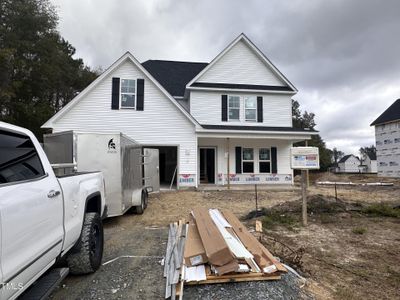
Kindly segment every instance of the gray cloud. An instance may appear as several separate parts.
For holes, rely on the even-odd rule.
[[[217,1],[207,0],[203,1],[187,0],[183,1],[153,0],[133,1],[127,0],[111,1],[51,0],[57,6],[60,19],[59,28],[62,35],[76,47],[78,57],[82,57],[86,63],[93,67],[107,67],[128,49],[140,60],[158,59],[210,61],[241,32],[246,33],[253,41],[295,85],[300,90],[296,97],[303,108],[316,113],[318,128],[329,147],[337,147],[347,152],[356,152],[359,147],[374,143],[374,133],[369,124],[400,95],[400,44],[399,40],[400,32],[400,2],[396,0],[354,0],[320,1],[316,0],[272,1]]]

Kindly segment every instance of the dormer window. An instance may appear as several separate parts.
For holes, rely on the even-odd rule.
[[[120,107],[123,108],[135,108],[136,100],[136,80],[128,79],[121,79],[120,102],[121,100]]]

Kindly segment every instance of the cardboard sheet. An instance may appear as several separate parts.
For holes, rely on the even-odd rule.
[[[203,264],[209,262],[201,239],[196,225],[193,219],[190,219],[188,227],[188,233],[185,245],[184,255],[185,265],[191,267],[189,266],[194,266]]]
[[[213,221],[210,216],[208,209],[204,208],[197,208],[193,210],[195,222],[209,261],[212,265],[220,267],[228,264],[232,268],[236,263],[236,270],[238,265],[233,255],[229,249],[223,237]],[[232,269],[233,272],[235,269]]]

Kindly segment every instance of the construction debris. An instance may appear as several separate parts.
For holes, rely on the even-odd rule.
[[[165,259],[164,272],[166,279],[166,289],[165,298],[176,299],[176,295],[182,299],[184,285],[221,283],[230,282],[274,280],[280,279],[281,274],[287,272],[286,268],[252,235],[232,212],[225,210],[221,211],[214,209],[196,208],[190,214],[188,223],[182,220],[178,222],[170,224],[169,236]]]
[[[320,181],[316,183],[319,185],[334,185],[353,186],[391,186],[395,185],[393,183],[385,182],[377,182],[363,183],[345,182],[338,182],[324,181]]]

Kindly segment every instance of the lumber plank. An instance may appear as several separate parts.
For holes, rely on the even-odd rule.
[[[278,280],[282,279],[280,275],[276,275],[272,276],[264,276],[252,277],[232,278],[224,278],[208,279],[207,277],[207,280],[201,281],[195,282],[197,281],[187,282],[184,284],[188,285],[200,285],[207,284],[228,283],[240,282],[259,281]],[[217,276],[212,276],[215,277],[219,277]]]
[[[255,238],[239,220],[233,213],[228,210],[223,210],[222,212],[227,221],[229,222],[235,232],[242,242],[247,247],[251,247],[249,250],[254,256],[257,263],[260,267],[266,267],[261,264],[262,258],[267,259],[270,263],[275,265],[278,271],[283,272],[287,272],[286,268]]]

